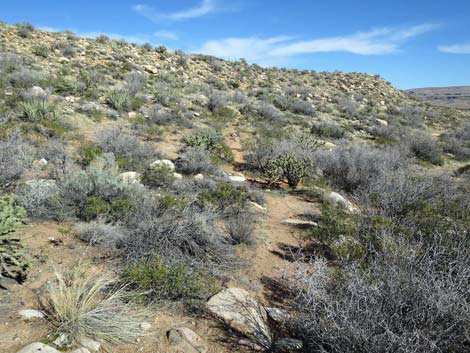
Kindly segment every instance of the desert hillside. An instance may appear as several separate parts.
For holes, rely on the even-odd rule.
[[[158,353],[251,352],[469,352],[470,306],[468,270],[470,266],[470,111],[426,104],[429,99],[441,101],[448,91],[424,91],[402,92],[380,77],[363,73],[323,72],[267,68],[235,61],[113,40],[103,35],[91,40],[68,32],[53,33],[39,30],[28,24],[0,25],[0,353],[64,352],[84,353],[96,351]]]
[[[456,86],[454,87],[440,87],[420,88],[408,90],[406,92],[419,99],[430,104],[437,106],[441,106],[450,108],[465,109],[470,109],[470,86]]]

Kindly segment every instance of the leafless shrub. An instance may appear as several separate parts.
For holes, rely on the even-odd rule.
[[[418,158],[422,160],[430,162],[430,163],[439,165],[443,163],[441,153],[442,152],[438,144],[436,139],[429,134],[423,131],[417,131],[410,134],[409,139],[409,146],[412,153]]]
[[[128,228],[133,229],[133,234],[125,239],[123,251],[128,261],[152,260],[157,257],[170,258],[176,261],[190,265],[204,266],[210,269],[227,269],[236,262],[233,255],[233,251],[227,239],[217,232],[214,225],[216,215],[208,211],[203,211],[193,207],[188,207],[182,210],[174,209],[165,209],[163,205],[159,206],[155,204],[149,209],[138,208],[129,220]]]
[[[340,139],[344,137],[346,132],[344,128],[332,121],[319,121],[321,122],[314,123],[311,128],[310,132],[321,137],[331,138],[336,139]]]
[[[278,110],[275,106],[269,103],[265,102],[261,102],[256,105],[255,110],[257,114],[264,118],[268,120],[279,121],[283,121],[285,118],[284,114]]]
[[[143,143],[135,136],[129,134],[119,127],[111,127],[99,132],[98,137],[100,146],[104,152],[113,153],[122,167],[140,169],[147,164],[157,155],[148,144]]]
[[[162,106],[158,104],[155,104],[148,109],[145,114],[146,118],[150,124],[154,124],[163,125],[173,123],[175,123],[177,119],[177,115],[173,111],[166,109]]]
[[[292,334],[304,341],[303,352],[344,352],[348,351],[369,352],[466,352],[470,343],[469,334],[470,327],[468,281],[470,262],[468,236],[464,234],[437,234],[429,244],[410,242],[402,239],[394,240],[388,239],[389,249],[375,257],[369,267],[365,268],[357,264],[345,264],[340,275],[334,276],[323,260],[315,261],[308,266],[301,264],[285,279],[293,294],[293,305],[298,315],[290,323]]]
[[[465,160],[470,159],[470,123],[467,123],[460,127],[443,134],[442,139],[444,142],[444,151],[453,154],[457,159],[461,160]]]
[[[424,114],[425,114],[422,108],[416,107],[407,106],[399,108],[399,113],[402,117],[400,121],[404,126],[408,126],[418,128],[418,127],[422,127],[424,119]]]
[[[0,141],[0,186],[4,186],[18,179],[33,161],[35,152],[32,146],[24,140],[19,132],[13,132],[6,140]]]
[[[298,114],[300,114],[310,116],[315,116],[316,112],[316,111],[312,104],[306,101],[298,100],[293,100],[290,105],[290,109],[293,113]]]
[[[126,75],[123,89],[128,93],[130,97],[135,97],[137,93],[139,93],[144,88],[147,78],[145,74],[135,71],[133,71]]]
[[[109,248],[115,248],[115,249],[120,247],[124,238],[128,236],[128,231],[124,228],[120,226],[105,223],[102,221],[93,221],[88,223],[82,222],[78,223],[74,225],[74,231],[80,239],[92,245],[98,245],[103,246]]]
[[[318,167],[322,170],[324,175],[336,186],[350,192],[366,186],[372,181],[385,174],[401,168],[406,164],[406,160],[398,149],[392,148],[384,148],[384,149],[357,144],[345,144],[330,151],[319,151],[316,155]]]
[[[41,179],[37,180],[33,180],[19,189],[18,194],[18,201],[26,210],[29,216],[36,219],[49,219],[54,217],[54,214],[52,210],[51,202],[53,198],[59,195],[59,188],[53,180],[48,180]]]
[[[196,174],[200,173],[205,174],[211,174],[217,169],[213,162],[209,152],[204,149],[196,147],[188,147],[181,156],[176,162],[176,167],[179,172],[186,174]]]
[[[255,231],[256,220],[254,215],[250,213],[246,212],[242,212],[228,217],[225,221],[225,229],[230,236],[230,240],[234,245],[241,244],[249,245],[253,245],[255,241],[253,235],[254,229]]]

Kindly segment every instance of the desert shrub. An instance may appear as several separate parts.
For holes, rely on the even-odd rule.
[[[64,44],[61,49],[62,50],[62,54],[64,57],[71,58],[77,55],[77,49],[73,46],[69,44]]]
[[[214,113],[219,109],[223,108],[229,102],[225,93],[220,91],[209,89],[206,93],[208,100],[207,106],[210,112]]]
[[[425,132],[413,132],[409,138],[409,144],[411,152],[418,158],[422,160],[427,161],[433,164],[440,165],[443,163],[441,152],[442,152],[438,144],[436,139],[429,134]]]
[[[32,146],[24,140],[19,132],[14,132],[5,140],[0,140],[0,186],[3,187],[18,179],[33,161],[34,157],[34,150]]]
[[[196,147],[190,147],[185,149],[185,150],[181,156],[176,162],[175,164],[178,171],[184,174],[196,174],[200,173],[205,174],[210,174],[216,171],[216,167],[214,164],[208,151],[202,148]]]
[[[312,105],[312,104],[306,101],[299,100],[295,99],[297,100],[293,100],[290,104],[290,109],[293,113],[298,114],[300,114],[310,116],[315,116],[316,112],[315,108]]]
[[[407,126],[413,127],[417,128],[422,127],[424,119],[425,113],[422,108],[418,107],[406,106],[399,109],[399,113],[401,117],[400,121],[402,125]]]
[[[344,112],[349,119],[357,117],[361,109],[360,105],[352,98],[348,97],[346,98],[341,98],[337,101],[340,107]]]
[[[250,147],[245,155],[247,165],[262,172],[267,176],[276,179],[285,178],[290,179],[290,183],[296,186],[301,179],[306,176],[314,173],[315,159],[314,161],[315,151],[320,145],[317,141],[309,136],[300,135],[280,140],[258,140]]]
[[[159,257],[188,265],[206,269],[210,271],[225,269],[236,266],[237,262],[233,255],[233,251],[227,239],[217,232],[215,225],[216,215],[208,210],[203,211],[197,207],[191,206],[180,208],[169,208],[150,197],[136,200],[137,204],[129,214],[127,221],[127,227],[132,230],[132,236],[125,239],[122,255],[130,262],[151,261]]]
[[[445,152],[452,153],[457,159],[462,160],[466,160],[470,159],[470,123],[466,123],[461,127],[457,128],[446,133],[441,136],[444,144],[443,148]]]
[[[19,67],[18,69],[14,71],[9,74],[8,79],[11,85],[16,88],[28,88],[33,86],[38,85],[44,80],[44,76],[40,72],[31,70],[23,67]]]
[[[380,148],[357,144],[347,144],[338,147],[331,151],[319,151],[316,156],[318,166],[322,171],[324,175],[333,185],[346,191],[351,192],[368,185],[370,181],[378,178],[385,173],[389,173],[401,168],[406,164],[406,161],[398,149],[392,148]]]
[[[54,197],[58,195],[59,191],[56,183],[52,180],[38,179],[40,180],[31,180],[20,188],[18,194],[18,203],[27,210],[28,216],[37,219],[48,219],[54,216],[51,203]]]
[[[49,55],[49,48],[47,45],[41,44],[33,47],[32,51],[34,55],[44,58],[47,58]]]
[[[343,264],[343,270],[338,273],[329,268],[324,260],[313,261],[309,266],[299,265],[291,272],[286,273],[286,286],[293,294],[293,305],[298,315],[293,317],[289,325],[293,335],[303,339],[303,352],[322,351],[326,346],[328,352],[465,352],[470,344],[468,336],[468,311],[470,298],[467,291],[469,258],[468,236],[455,234],[437,234],[429,245],[399,239],[394,241],[388,240],[388,251],[375,257],[367,268],[355,263]]]
[[[170,186],[173,182],[175,178],[174,177],[174,173],[173,169],[166,165],[162,164],[160,165],[152,166],[147,168],[143,173],[141,179],[142,183],[147,186],[154,188],[166,187]]]
[[[308,175],[310,165],[309,160],[305,159],[300,159],[294,154],[282,154],[269,161],[267,168],[267,175],[271,178],[276,180],[280,180],[286,178],[290,187],[296,188],[303,178]]]
[[[112,127],[101,131],[98,135],[99,144],[103,152],[108,153],[113,153],[115,156],[120,168],[129,170],[136,169],[143,169],[149,162],[153,158],[158,156],[149,145],[141,141],[135,136],[129,134],[119,127]]]
[[[284,114],[283,114],[271,104],[266,102],[260,102],[255,108],[256,113],[260,116],[268,120],[279,121],[283,121],[285,118]]]
[[[125,270],[123,276],[124,281],[130,284],[132,288],[144,293],[142,299],[149,301],[162,301],[166,300],[173,301],[205,300],[217,291],[218,287],[217,282],[214,277],[209,277],[205,271],[196,268],[192,268],[183,263],[166,263],[160,256],[150,261],[143,261],[130,264]]]
[[[186,135],[184,138],[184,142],[187,147],[198,148],[206,150],[209,152],[215,161],[220,160],[224,161],[229,162],[233,161],[233,154],[229,147],[224,143],[223,138],[218,132],[212,129],[203,129],[205,130],[200,130],[191,135]]]
[[[155,124],[164,125],[176,122],[177,116],[174,112],[165,109],[160,105],[156,104],[152,106],[146,111],[146,120],[151,124]]]
[[[311,133],[321,137],[331,138],[336,139],[340,139],[344,137],[346,132],[344,128],[343,128],[339,125],[333,122],[329,121],[320,121],[322,122],[314,123],[312,126],[310,130]]]
[[[220,211],[229,212],[227,213],[235,212],[235,214],[238,210],[246,208],[246,203],[248,199],[247,191],[245,187],[237,187],[229,183],[219,183],[214,190],[206,190],[202,191],[199,195],[199,203],[207,207],[211,207],[215,208]]]
[[[131,97],[128,92],[127,92],[123,90],[113,90],[108,93],[107,100],[106,100],[110,107],[117,110],[118,111],[125,111],[129,109],[131,105]]]
[[[19,104],[20,116],[22,119],[33,122],[38,122],[42,120],[47,120],[54,119],[56,115],[56,110],[54,106],[46,99],[30,99]]]
[[[32,24],[28,22],[24,22],[17,25],[17,35],[23,38],[30,38],[32,33],[35,29],[33,25]]]
[[[96,42],[100,43],[101,44],[105,44],[109,42],[110,40],[110,38],[108,36],[104,35],[100,35],[95,38]]]
[[[123,88],[131,98],[136,96],[136,94],[140,92],[144,88],[147,78],[145,74],[136,71],[132,71],[126,75],[125,80],[124,86]]]
[[[246,212],[242,212],[231,216],[227,217],[224,223],[226,232],[229,234],[232,244],[236,245],[241,244],[249,245],[253,245],[255,242],[253,234],[256,224],[256,219],[254,215],[250,213]]]
[[[0,280],[4,278],[11,278],[21,283],[26,277],[28,266],[28,262],[23,253],[23,245],[20,236],[16,232],[16,228],[21,227],[23,223],[26,213],[24,209],[15,205],[15,201],[13,195],[7,195],[0,197]]]
[[[102,155],[103,151],[100,146],[96,143],[91,141],[86,141],[88,142],[83,142],[78,149],[77,153],[77,157],[76,159],[79,165],[83,166],[84,167],[88,166],[97,158]]]
[[[73,228],[74,233],[83,241],[92,245],[97,245],[113,249],[118,249],[121,245],[124,238],[128,236],[128,231],[123,227],[106,223],[99,220],[97,221],[93,221],[88,223],[82,222],[75,224]]]
[[[59,219],[79,217],[77,218],[88,221],[97,217],[101,217],[113,221],[118,221],[124,218],[131,209],[130,196],[137,197],[141,195],[138,185],[129,185],[119,179],[118,174],[117,167],[112,154],[105,154],[91,163],[85,170],[78,169],[70,166],[67,172],[57,183],[59,190],[59,195],[52,200],[52,207],[55,217]]]
[[[114,344],[133,343],[143,333],[140,326],[145,317],[145,312],[128,301],[128,294],[123,287],[116,287],[116,283],[107,276],[92,275],[81,266],[76,266],[72,271],[62,274],[57,272],[55,278],[49,286],[42,302],[49,321],[55,329],[55,334],[64,336],[65,345],[69,346],[78,343],[79,339],[85,337],[91,338],[107,344]]]

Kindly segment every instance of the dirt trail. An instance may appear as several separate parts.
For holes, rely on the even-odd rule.
[[[250,289],[259,293],[263,288],[258,285],[263,279],[275,277],[279,274],[279,270],[284,266],[285,259],[299,248],[303,243],[302,236],[306,231],[287,225],[281,223],[282,220],[290,218],[298,218],[307,210],[315,212],[320,212],[315,204],[301,199],[299,197],[279,191],[267,190],[264,193],[266,210],[263,215],[255,233],[256,239],[256,247],[252,250],[248,250],[244,257],[248,260],[249,266],[236,275],[240,283],[240,278],[247,284],[253,284]],[[241,175],[240,168],[245,162],[243,155],[243,151],[238,134],[231,133],[226,141],[234,154],[234,164],[226,167],[226,171],[230,173]]]

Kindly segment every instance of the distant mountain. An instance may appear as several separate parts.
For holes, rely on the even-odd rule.
[[[434,105],[447,107],[451,108],[466,109],[470,109],[470,86],[454,86],[450,87],[440,87],[418,88],[414,89],[406,90],[406,92],[415,97],[419,99]]]

